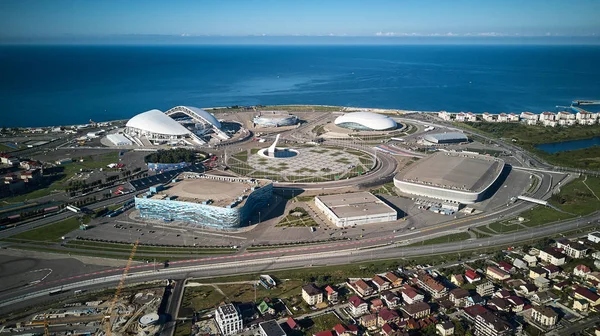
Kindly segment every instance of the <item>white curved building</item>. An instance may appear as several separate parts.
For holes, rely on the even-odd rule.
[[[397,123],[393,119],[388,116],[370,112],[354,112],[352,113],[347,113],[337,118],[334,122],[339,127],[357,130],[380,131],[392,130],[397,128]]]
[[[442,152],[437,152],[403,170],[394,177],[394,185],[402,192],[407,194],[466,204],[470,204],[481,201],[489,195],[488,190],[493,190],[492,186],[498,181],[505,165],[503,160],[492,157],[474,154]]]
[[[290,126],[294,125],[298,123],[298,118],[294,115],[279,113],[262,113],[253,118],[253,122],[256,126],[263,127],[271,127]]]
[[[126,124],[125,133],[132,137],[139,143],[145,143],[139,139],[146,138],[152,145],[169,144],[204,144],[207,142],[200,137],[210,133],[214,133],[216,137],[222,140],[230,139],[225,132],[221,130],[222,124],[210,113],[198,108],[186,106],[178,106],[169,110],[165,113],[159,110],[155,109],[139,114],[130,119]]]

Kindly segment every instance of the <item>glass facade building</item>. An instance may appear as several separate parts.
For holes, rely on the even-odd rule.
[[[135,206],[140,212],[140,217],[145,218],[168,221],[181,221],[195,224],[203,226],[225,229],[231,229],[243,226],[248,225],[253,215],[258,209],[267,207],[269,201],[272,196],[273,186],[271,183],[260,187],[256,187],[248,196],[244,202],[237,202],[227,206],[223,207],[200,203],[180,201],[168,199],[159,199],[145,198],[139,196],[135,198]],[[235,203],[244,203],[239,205]]]

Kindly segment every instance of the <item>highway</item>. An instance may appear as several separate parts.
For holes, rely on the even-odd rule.
[[[156,272],[152,270],[154,264],[143,264],[132,267],[127,281],[131,283],[178,277],[210,277],[280,269],[345,264],[381,259],[389,259],[441,254],[445,253],[484,249],[515,244],[523,243],[548,236],[556,236],[559,232],[574,230],[586,227],[597,226],[600,214],[594,213],[592,215],[532,229],[488,238],[433,245],[401,247],[396,242],[403,241],[406,237],[423,234],[425,230],[410,233],[410,235],[394,237],[378,241],[381,246],[364,249],[359,246],[346,245],[342,243],[334,243],[327,249],[321,249],[317,247],[267,251],[263,252],[188,260],[172,262],[170,267]],[[0,296],[0,314],[41,302],[48,301],[48,291],[55,289],[86,289],[91,290],[113,286],[119,281],[123,268],[116,269],[71,277],[13,291]],[[73,292],[67,292],[58,296],[68,297]]]

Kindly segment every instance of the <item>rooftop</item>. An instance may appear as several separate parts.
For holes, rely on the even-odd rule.
[[[281,327],[276,321],[277,320],[268,320],[270,321],[263,322],[259,324],[260,327],[264,332],[267,336],[286,336],[286,334]]]
[[[210,200],[210,205],[224,207],[235,202],[241,205],[245,202],[246,198],[253,192],[252,188],[257,188],[271,183],[271,181],[255,179],[253,183],[250,179],[238,178],[192,173],[182,173],[177,177],[176,182],[172,182],[164,186],[166,188],[154,194],[148,198],[155,199],[165,199],[170,198],[173,200],[185,202],[200,203]],[[239,200],[240,196],[243,199]]]
[[[504,161],[499,159],[480,155],[460,153],[438,152],[409,166],[409,168],[399,173],[396,177],[397,180],[447,189],[472,192],[479,192],[484,190],[492,184],[501,172],[504,166]]]
[[[369,192],[359,192],[355,193],[350,193],[333,195],[317,196],[317,198],[339,218],[343,218],[354,217],[384,213],[397,213],[394,209]]]
[[[322,291],[316,287],[315,286],[314,284],[307,284],[302,287],[302,290],[311,296],[318,295],[322,293]]]

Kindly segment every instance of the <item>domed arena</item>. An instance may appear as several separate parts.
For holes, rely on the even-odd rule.
[[[398,125],[393,119],[388,116],[370,112],[354,112],[352,113],[347,113],[337,118],[334,122],[336,126],[348,129],[364,131],[386,131],[396,129]]]

